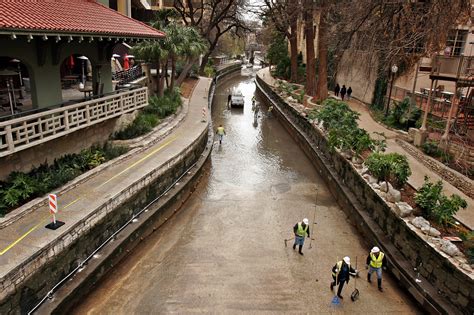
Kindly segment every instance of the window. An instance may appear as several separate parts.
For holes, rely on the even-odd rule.
[[[468,30],[451,30],[448,36],[447,45],[444,52],[445,56],[459,56],[464,52],[464,48],[466,43],[468,32]]]

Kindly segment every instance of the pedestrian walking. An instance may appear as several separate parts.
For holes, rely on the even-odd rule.
[[[336,97],[337,97],[339,96],[340,88],[339,84],[336,84],[334,91]]]
[[[377,277],[378,287],[379,291],[383,292],[382,283],[382,269],[386,271],[387,262],[386,258],[383,252],[381,252],[379,248],[376,246],[371,249],[371,250],[367,258],[366,263],[366,269],[368,269],[367,280],[371,284],[371,274],[376,271]]]
[[[293,247],[294,251],[295,250],[297,245],[299,246],[299,253],[300,255],[304,255],[302,251],[303,246],[306,235],[309,239],[310,236],[309,221],[306,217],[300,222],[296,223],[293,229],[295,237],[295,241]]]
[[[232,98],[231,94],[228,95],[227,105],[229,106],[230,102],[231,102],[231,98]]]
[[[342,295],[341,295],[344,285],[349,282],[351,276],[358,276],[358,270],[353,269],[350,264],[350,257],[346,256],[342,260],[337,262],[332,269],[332,275],[333,281],[330,285],[331,292],[334,288],[334,286],[338,285],[337,296],[341,299],[343,299]]]
[[[223,139],[223,136],[226,135],[225,129],[224,128],[221,123],[218,128],[217,127],[216,133],[218,136],[219,140],[219,144],[221,144]]]
[[[341,98],[343,101],[346,94],[347,90],[344,84],[340,91]]]
[[[350,86],[347,90],[347,99],[350,100],[352,92],[352,88]]]

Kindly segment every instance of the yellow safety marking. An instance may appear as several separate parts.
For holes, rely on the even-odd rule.
[[[110,182],[112,180],[121,175],[127,171],[141,163],[155,154],[176,140],[177,136],[175,136],[161,146],[154,150],[144,157],[131,165],[119,173],[115,175],[97,187],[99,188]],[[7,252],[40,226],[42,225],[47,218],[42,218],[40,222],[25,233],[16,240],[9,245],[0,252],[0,256],[4,255]],[[64,206],[64,210],[79,201],[83,197],[81,196]]]
[[[4,249],[0,252],[0,256],[4,255],[4,254],[16,245],[27,236],[36,229],[42,224],[44,223],[42,221],[35,226],[33,227],[19,238]]]
[[[65,209],[74,204],[82,198],[83,197],[78,197],[78,198],[74,200],[65,206],[64,205],[64,209]]]
[[[168,141],[141,159],[131,165],[119,173],[115,175],[109,179],[98,186],[96,187],[99,188],[105,185],[111,181],[129,170],[148,159],[149,158],[176,140],[177,137],[173,137]]]

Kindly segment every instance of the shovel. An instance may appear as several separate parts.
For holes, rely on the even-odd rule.
[[[356,283],[357,281],[358,276],[357,273],[354,280],[355,288],[351,295],[351,299],[354,303],[359,297],[359,289],[358,291]],[[356,257],[356,271],[357,269],[357,255]]]
[[[295,238],[290,238],[288,239],[284,239],[285,247],[287,247],[287,242],[292,240]]]

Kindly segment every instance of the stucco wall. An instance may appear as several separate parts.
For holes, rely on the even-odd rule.
[[[350,85],[353,91],[352,96],[357,99],[365,103],[370,104],[373,98],[373,94],[375,87],[375,83],[377,76],[377,60],[371,60],[369,56],[362,52],[346,50],[341,58],[336,77],[336,82],[341,86],[346,85],[347,89]]]

